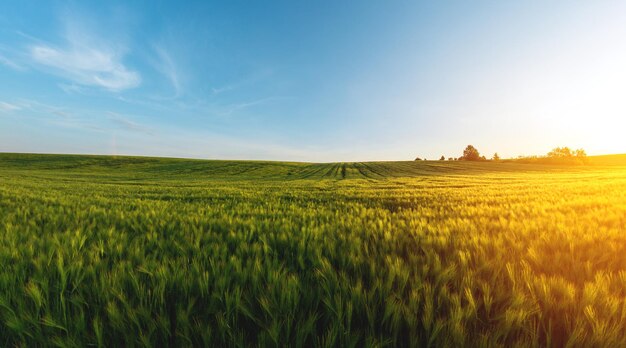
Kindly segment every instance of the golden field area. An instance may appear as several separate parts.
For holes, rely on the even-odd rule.
[[[173,346],[434,346],[601,346],[626,346],[626,166],[622,157],[592,157],[586,166],[557,166],[510,163],[445,161],[341,163],[329,164],[231,161],[211,161],[126,157],[0,154],[0,346],[155,346],[165,342]]]

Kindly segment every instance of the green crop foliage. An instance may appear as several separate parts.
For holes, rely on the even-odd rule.
[[[552,166],[509,163],[426,162],[382,162],[322,164],[240,161],[209,161],[128,157],[0,154],[0,346],[128,346],[204,346],[381,347],[390,346],[439,347],[626,346],[626,166]]]

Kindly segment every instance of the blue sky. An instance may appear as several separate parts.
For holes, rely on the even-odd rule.
[[[583,147],[591,154],[626,152],[626,97],[626,2],[534,1],[515,2],[483,1],[392,1],[142,2],[68,2],[22,1],[0,3],[0,152],[22,152],[120,154],[206,158],[320,161],[399,160],[420,157],[459,156],[466,145],[471,144],[490,157],[497,150],[503,157],[545,153],[555,146]]]

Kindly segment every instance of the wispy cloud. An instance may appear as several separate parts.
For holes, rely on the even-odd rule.
[[[4,102],[0,101],[0,111],[4,111],[7,112],[19,110],[21,109],[21,107],[17,105]]]
[[[40,114],[50,115],[51,114],[55,115],[55,117],[70,118],[74,117],[73,113],[66,109],[61,107],[40,102],[36,100],[30,99],[20,99],[16,105],[21,109],[28,110]]]
[[[227,86],[216,88],[211,88],[211,91],[213,95],[219,94],[230,91],[235,89],[237,87],[234,85],[225,85]]]
[[[154,45],[154,50],[159,58],[158,62],[154,64],[156,69],[168,79],[172,85],[174,89],[175,93],[175,97],[180,96],[182,92],[182,88],[181,84],[179,71],[170,54],[169,51],[160,45]]]
[[[228,105],[223,111],[217,112],[221,116],[229,116],[234,114],[242,110],[250,108],[259,105],[272,103],[281,100],[292,99],[288,97],[269,97],[247,102],[236,103]]]
[[[0,113],[5,107],[25,111],[20,115],[25,118],[47,123],[48,124],[70,129],[76,129],[94,131],[101,133],[108,133],[120,131],[125,131],[129,134],[133,133],[145,135],[152,137],[156,132],[155,128],[140,123],[134,120],[140,117],[117,112],[91,109],[69,109],[31,99],[22,99],[12,104],[0,102]]]
[[[53,68],[59,74],[69,79],[81,84],[100,87],[114,91],[122,90],[135,87],[139,85],[141,80],[138,73],[127,69],[126,67],[119,62],[117,57],[113,53],[90,47],[76,48],[78,47],[64,48],[66,49],[40,45],[31,47],[31,54],[33,59],[40,64]]]
[[[35,63],[66,79],[82,85],[100,87],[114,92],[136,87],[141,83],[141,75],[124,65],[122,61],[126,50],[121,47],[108,44],[104,39],[89,34],[88,30],[69,21],[66,25],[66,31],[64,36],[66,43],[60,46],[40,42],[29,47],[28,53],[33,61]]]
[[[12,60],[1,54],[0,55],[0,64],[1,64],[15,70],[24,70],[25,68],[21,65],[17,63]]]
[[[252,74],[244,78],[234,82],[224,85],[220,87],[215,87],[211,88],[211,94],[216,95],[223,93],[232,91],[247,86],[254,84],[269,77],[273,74],[273,69],[264,69],[255,72]]]
[[[70,109],[42,102],[32,99],[21,99],[12,105],[18,106],[21,118],[31,120],[38,122],[44,122],[48,124],[71,129],[77,129],[104,132],[111,130],[104,126],[102,121],[106,119],[106,115],[102,112],[98,110],[80,109]]]
[[[84,89],[80,86],[76,84],[72,83],[73,84],[67,84],[61,83],[57,85],[67,94],[84,94]]]
[[[108,119],[115,123],[120,127],[125,130],[136,132],[144,133],[150,135],[154,134],[149,128],[142,125],[133,121],[126,117],[118,113],[112,112],[108,112],[107,115]]]

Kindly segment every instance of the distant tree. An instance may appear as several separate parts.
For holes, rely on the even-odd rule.
[[[462,156],[458,159],[462,160],[471,161],[477,161],[481,160],[480,154],[478,150],[473,146],[472,145],[468,145],[463,152],[463,156]]]
[[[497,152],[495,153],[494,154],[492,159],[495,161],[499,161],[500,159],[500,157]]]
[[[544,156],[538,156],[534,155],[530,156],[519,156],[517,161],[521,163],[535,163],[548,164],[571,165],[583,165],[588,163],[586,152],[582,149],[572,150],[568,147],[556,147],[549,152]]]
[[[441,161],[445,161],[445,156],[442,155],[439,160]]]
[[[416,157],[415,160],[416,161],[420,161],[423,160],[419,157]]]
[[[573,157],[573,153],[571,149],[567,147],[558,147],[556,148],[555,148],[547,154],[547,157],[552,158],[561,158],[561,159],[565,158],[569,158]]]
[[[567,147],[558,147],[550,151],[547,155],[547,159],[553,163],[578,164],[585,164],[588,162],[586,152],[582,148],[574,151]]]
[[[456,160],[452,157],[450,157],[449,156],[448,161],[451,161]]]

